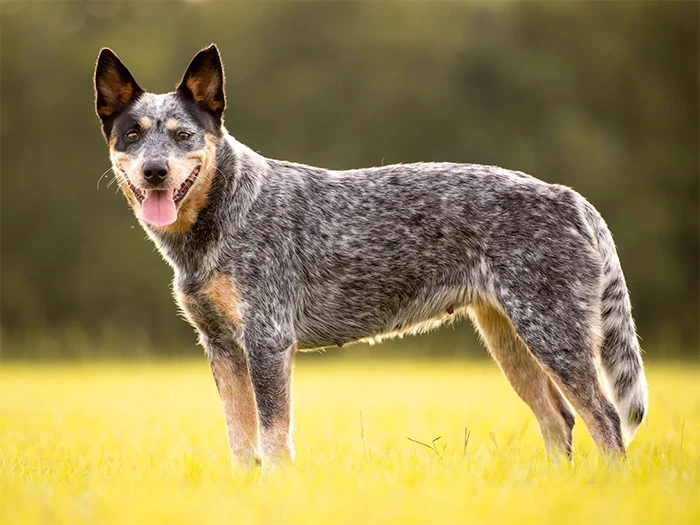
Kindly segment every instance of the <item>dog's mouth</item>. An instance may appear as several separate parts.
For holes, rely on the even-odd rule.
[[[187,194],[196,180],[199,174],[201,169],[201,165],[197,165],[193,170],[185,181],[181,185],[175,193],[174,192],[173,199],[176,205],[181,202]]]
[[[144,192],[131,183],[131,182],[126,174],[124,174],[125,179],[128,186],[139,202],[139,203],[143,202],[145,196]]]
[[[157,227],[163,227],[174,223],[177,219],[177,205],[180,204],[194,184],[201,170],[201,165],[197,165],[192,171],[185,181],[175,190],[171,189],[159,189],[143,190],[138,188],[132,184],[128,177],[125,177],[129,187],[134,194],[141,205],[141,210],[140,217],[146,222]]]
[[[192,171],[188,177],[172,195],[173,201],[177,206],[185,197],[198,177],[201,169],[201,165],[197,165]],[[139,202],[142,203],[151,191],[173,191],[171,190],[143,190],[135,186],[130,180],[126,173],[123,174],[128,186]]]

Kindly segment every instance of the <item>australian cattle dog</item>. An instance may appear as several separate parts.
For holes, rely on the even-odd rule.
[[[225,107],[224,74],[218,50],[214,44],[196,54],[174,93],[147,94],[111,49],[100,51],[95,73],[96,108],[118,183],[142,226],[174,270],[174,295],[185,317],[194,327],[207,354],[222,403],[231,455],[241,466],[272,465],[294,457],[292,441],[291,380],[295,352],[426,331],[462,316],[469,316],[511,385],[536,416],[548,454],[571,453],[575,408],[601,451],[621,457],[647,411],[647,386],[627,288],[611,233],[595,208],[571,188],[541,181],[521,172],[477,164],[417,163],[338,171],[266,158],[235,140],[222,125]]]

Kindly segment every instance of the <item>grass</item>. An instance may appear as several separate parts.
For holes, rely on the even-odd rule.
[[[0,374],[0,521],[4,523],[398,523],[592,523],[700,523],[700,397],[696,367],[650,365],[651,406],[649,419],[641,428],[624,464],[610,463],[599,457],[580,420],[575,431],[576,464],[554,466],[546,461],[536,422],[490,362],[364,362],[329,360],[302,360],[295,373],[295,425],[296,463],[264,479],[257,473],[231,473],[218,397],[204,359],[189,363],[33,365],[19,364],[3,365]]]

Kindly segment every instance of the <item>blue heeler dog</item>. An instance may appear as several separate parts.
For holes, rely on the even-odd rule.
[[[195,327],[208,357],[222,402],[231,454],[241,465],[272,464],[293,457],[290,385],[295,352],[425,331],[461,315],[470,317],[513,388],[535,413],[549,455],[559,450],[571,455],[575,408],[601,451],[621,456],[647,411],[647,387],[627,289],[611,234],[598,212],[583,197],[567,187],[548,184],[520,172],[488,166],[444,163],[425,163],[336,171],[265,158],[235,140],[222,125],[225,103],[223,71],[218,49],[213,45],[196,54],[175,92],[161,95],[145,93],[111,49],[101,50],[95,72],[96,106],[119,185],[144,228],[174,270],[174,295],[186,318]]]

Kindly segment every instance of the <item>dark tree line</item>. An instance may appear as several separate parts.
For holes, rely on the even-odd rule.
[[[43,355],[169,353],[191,347],[195,337],[178,317],[168,291],[171,275],[106,177],[97,188],[98,178],[110,165],[93,109],[92,70],[99,47],[113,47],[145,88],[157,92],[172,90],[194,52],[213,41],[221,47],[227,74],[226,126],[235,137],[267,156],[338,168],[427,160],[484,163],[522,170],[545,180],[574,186],[602,212],[615,236],[632,295],[635,314],[649,356],[698,351],[699,269],[698,2],[591,2],[99,2],[2,2],[1,175],[1,317],[4,355],[39,356]],[[420,346],[435,354],[462,352],[469,327],[461,326],[421,340]]]

